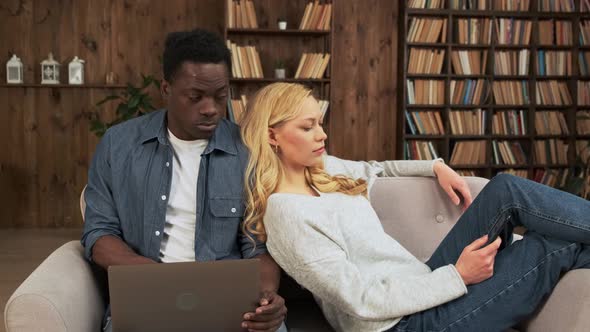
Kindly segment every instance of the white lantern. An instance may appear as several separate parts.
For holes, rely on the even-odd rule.
[[[42,79],[41,84],[60,84],[59,80],[60,64],[53,58],[53,54],[49,52],[48,58],[41,63],[41,70]]]
[[[19,84],[23,83],[23,65],[21,60],[14,54],[11,59],[7,62],[6,66],[7,72],[7,84]]]
[[[85,61],[75,56],[73,60],[70,62],[68,66],[68,70],[69,84],[75,84],[79,85],[84,83],[84,65]]]

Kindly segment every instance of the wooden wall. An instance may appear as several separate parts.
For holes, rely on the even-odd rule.
[[[25,62],[25,83],[40,82],[40,63],[51,50],[59,62],[65,65],[76,55],[86,60],[86,83],[103,84],[107,72],[117,72],[121,83],[138,82],[140,73],[161,75],[160,56],[165,35],[171,31],[201,27],[222,33],[224,22],[224,0],[3,0],[0,6],[0,61],[0,83],[6,78],[4,64],[14,52]],[[0,141],[2,145],[0,152],[0,227],[47,227],[78,226],[81,222],[78,204],[79,194],[86,182],[87,170],[97,140],[88,128],[88,119],[97,101],[116,90],[92,88],[6,87],[0,84]],[[333,53],[332,102],[329,124],[330,130],[329,153],[350,159],[386,159],[395,157],[395,130],[397,31],[397,0],[335,0]],[[62,83],[68,79],[62,69]]]

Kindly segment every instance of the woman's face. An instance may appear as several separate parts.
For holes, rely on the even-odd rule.
[[[275,128],[270,128],[270,140],[272,145],[278,145],[279,157],[286,166],[294,168],[312,166],[317,165],[321,162],[325,147],[324,143],[327,137],[322,127],[322,115],[319,104],[313,97],[309,96],[304,101],[301,111],[297,117],[280,125]]]

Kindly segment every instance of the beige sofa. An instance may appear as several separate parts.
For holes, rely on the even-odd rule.
[[[99,329],[105,303],[105,293],[104,274],[93,270],[83,257],[83,251],[78,241],[72,241],[62,246],[49,256],[22,284],[8,300],[5,310],[5,322],[6,332],[29,331],[46,331],[95,332]],[[460,210],[450,204],[445,194],[432,178],[380,178],[371,191],[372,202],[387,232],[393,236],[419,258],[426,260],[460,215]],[[539,313],[529,322],[519,328],[528,331],[590,331],[590,270],[577,270],[566,274]],[[307,293],[286,278],[281,290],[288,301],[289,312],[287,323],[291,331],[332,331]],[[480,178],[466,178],[473,193],[478,193],[488,180]]]

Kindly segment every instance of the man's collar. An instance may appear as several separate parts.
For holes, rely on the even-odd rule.
[[[217,149],[233,155],[237,155],[237,150],[236,143],[234,139],[231,124],[227,119],[221,119],[218,124],[213,134],[209,139],[209,142],[203,154],[208,154]],[[142,134],[141,139],[142,144],[154,139],[157,139],[162,145],[170,145],[167,134],[167,111],[163,110],[151,118],[145,127]]]

